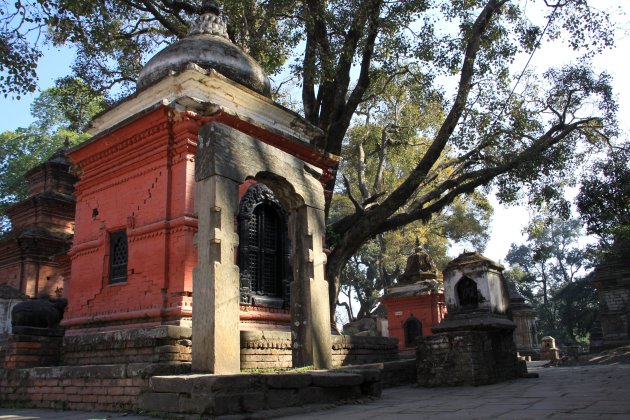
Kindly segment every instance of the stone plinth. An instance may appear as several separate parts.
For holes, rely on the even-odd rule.
[[[417,360],[417,371],[418,385],[430,387],[437,386],[486,385],[504,381],[518,377],[518,362],[514,356],[515,348],[511,331],[464,331],[435,334],[431,336],[422,338],[418,341]]]
[[[191,363],[191,329],[177,326],[160,326],[152,328],[131,329],[80,335],[66,336],[63,343],[63,365],[123,364],[132,363]]]
[[[139,408],[147,412],[163,415],[189,415],[218,416],[231,414],[260,413],[268,410],[291,407],[299,407],[312,404],[328,404],[368,397],[379,397],[381,391],[379,371],[367,371],[363,373],[320,372],[306,373],[230,375],[200,375],[156,376],[151,378],[149,390],[141,395]]]
[[[60,364],[64,329],[62,328],[50,328],[18,327],[14,325],[12,334],[9,336],[7,348],[4,360],[4,369],[21,369],[34,367],[53,366]]]
[[[420,338],[418,342],[417,360],[418,384],[425,386],[484,385],[519,377],[519,368],[513,336],[515,325],[509,318],[509,302],[506,284],[501,272],[503,267],[477,253],[464,253],[448,264],[444,272],[445,286],[445,296],[448,308],[448,312],[443,321],[432,328],[433,336]]]

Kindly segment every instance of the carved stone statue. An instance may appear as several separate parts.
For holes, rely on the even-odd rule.
[[[24,327],[45,328],[52,329],[58,327],[63,315],[65,309],[67,305],[67,299],[63,298],[56,299],[52,299],[47,296],[41,296],[36,299],[29,300],[21,302],[15,305],[11,311],[12,323],[12,327]]]
[[[398,278],[398,284],[412,284],[426,280],[435,280],[437,277],[437,269],[432,259],[420,244],[418,238],[416,241],[416,247],[414,253],[408,257],[404,273]]]

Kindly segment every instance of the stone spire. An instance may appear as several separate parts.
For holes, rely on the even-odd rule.
[[[188,37],[201,34],[206,34],[223,37],[223,38],[228,39],[227,30],[225,23],[220,15],[220,9],[217,1],[204,1],[202,5],[199,9],[199,15],[190,26],[187,35]]]

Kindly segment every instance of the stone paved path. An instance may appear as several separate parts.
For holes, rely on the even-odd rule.
[[[630,419],[630,365],[605,365],[601,366],[590,366],[547,368],[530,366],[530,371],[539,373],[540,377],[536,379],[522,379],[488,386],[447,388],[420,388],[412,386],[399,387],[385,390],[381,399],[362,403],[336,407],[322,411],[308,412],[293,410],[294,415],[282,417],[286,419],[331,419],[352,420],[375,419],[526,419],[538,420],[544,418],[565,419]],[[60,419],[67,420],[107,419],[126,420],[145,420],[149,417],[109,413],[95,413],[26,409],[0,409],[0,420]],[[277,418],[278,414],[270,417]]]

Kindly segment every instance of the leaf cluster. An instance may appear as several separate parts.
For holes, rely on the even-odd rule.
[[[512,244],[505,260],[510,264],[510,269],[505,272],[506,279],[513,282],[521,293],[531,302],[536,312],[539,335],[550,335],[567,344],[573,344],[585,341],[598,311],[598,303],[597,294],[586,277],[581,277],[581,271],[586,265],[587,252],[577,244],[580,234],[581,224],[578,219],[563,220],[543,214],[535,217],[526,229],[527,242],[523,244]]]
[[[577,205],[581,218],[587,227],[587,232],[598,236],[600,240],[598,254],[600,259],[623,258],[630,255],[630,146],[626,143],[610,148],[606,157],[595,161],[581,179],[580,191],[576,199]]]

